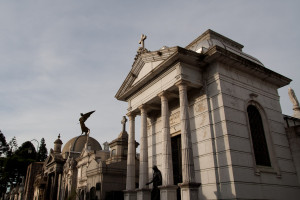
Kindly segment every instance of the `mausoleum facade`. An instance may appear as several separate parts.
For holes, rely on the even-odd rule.
[[[152,178],[152,166],[156,164],[162,173],[162,186],[160,186],[160,196],[162,200],[173,199],[298,199],[300,195],[299,174],[300,165],[298,157],[299,153],[299,118],[293,117],[288,119],[283,116],[279,100],[278,89],[289,84],[292,80],[267,68],[257,59],[243,52],[243,45],[236,42],[211,30],[208,30],[184,48],[180,47],[164,47],[156,51],[150,51],[145,48],[143,40],[147,37],[142,37],[141,44],[131,69],[115,97],[119,100],[128,102],[129,129],[126,190],[124,194],[125,199],[150,199],[150,188],[145,184]],[[139,175],[139,188],[135,183],[135,159],[136,155],[135,146],[135,118],[140,115],[141,125]],[[287,122],[283,119],[295,121],[287,127]]]

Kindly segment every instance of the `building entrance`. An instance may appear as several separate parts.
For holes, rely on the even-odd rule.
[[[182,183],[182,163],[181,146],[181,136],[180,134],[171,138],[172,154],[173,169],[174,185],[178,185],[178,183]],[[180,200],[181,198],[180,192],[180,188],[178,188],[177,191],[177,200]]]

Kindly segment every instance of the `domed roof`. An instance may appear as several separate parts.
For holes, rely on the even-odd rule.
[[[77,152],[81,152],[83,149],[85,145],[87,138],[87,136],[85,135],[80,135],[82,136],[78,136],[71,139],[64,145],[62,152],[63,156],[65,153],[65,152],[69,152],[70,144],[71,146],[71,151]],[[102,150],[102,148],[98,141],[95,139],[91,137],[90,136],[88,142],[91,147],[91,150]]]
[[[58,136],[58,139],[55,140],[54,144],[63,144],[61,140],[60,139],[60,133]]]
[[[194,51],[198,53],[205,53],[209,49],[215,46],[219,46],[229,51],[247,59],[250,60],[255,63],[264,67],[264,65],[258,59],[243,52],[242,49],[244,46],[224,36],[209,29],[197,38],[185,48]]]

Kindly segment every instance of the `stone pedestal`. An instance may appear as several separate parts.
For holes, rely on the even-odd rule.
[[[170,185],[166,186],[161,186],[157,187],[160,189],[160,199],[163,200],[177,200],[177,190],[178,186],[174,185]]]
[[[135,190],[127,190],[123,191],[124,193],[124,200],[137,200],[137,194]]]
[[[149,189],[138,189],[136,190],[137,194],[137,200],[151,200],[151,190]]]
[[[183,184],[179,184],[179,186],[181,189],[181,200],[197,200],[198,198],[198,189],[201,184],[199,183],[181,183]]]

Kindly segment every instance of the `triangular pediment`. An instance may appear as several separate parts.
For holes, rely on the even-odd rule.
[[[87,171],[92,170],[98,168],[98,162],[94,159],[92,159],[89,164],[87,170]]]
[[[149,73],[154,69],[161,63],[164,61],[162,60],[158,60],[156,61],[152,61],[144,63],[144,64],[141,69],[138,75],[135,80],[134,79],[133,85],[135,84]]]
[[[153,71],[160,67],[165,61],[169,59],[169,57],[177,51],[177,47],[173,47],[169,48],[165,47],[157,51],[147,52],[138,55],[135,60],[129,73],[123,83],[121,87],[117,93],[115,97],[120,100],[125,100],[121,97],[128,91],[133,87],[141,83],[146,77],[151,76]]]

